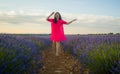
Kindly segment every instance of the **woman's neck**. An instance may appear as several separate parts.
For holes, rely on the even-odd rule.
[[[59,19],[60,18],[57,18],[57,22]]]

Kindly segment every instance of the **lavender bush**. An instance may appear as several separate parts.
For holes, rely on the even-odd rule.
[[[100,73],[107,74],[120,74],[120,35],[69,35],[71,36],[67,36],[67,41],[63,42],[62,43],[65,51],[70,53],[78,59],[81,64],[91,70],[89,71],[94,74],[102,74]],[[17,74],[25,73],[29,70],[27,69],[31,68],[33,63],[40,68],[41,66],[42,68],[42,63],[38,63],[36,62],[41,60],[41,55],[40,55],[41,51],[49,47],[51,43],[49,39],[49,36],[42,37],[33,35],[31,36],[10,35],[6,34],[8,35],[1,34],[0,37],[0,73],[7,74],[7,73],[12,74],[18,73]],[[36,74],[36,72],[34,69],[30,69],[29,72],[30,70],[29,74]],[[36,57],[39,53],[40,56]]]
[[[120,72],[120,35],[79,35],[77,36],[68,36],[68,40],[64,43],[63,44],[65,51],[68,51],[76,57],[77,57],[77,58],[80,62],[81,63],[86,67],[89,68],[92,73],[96,74],[101,73],[99,74],[103,73],[108,74],[112,73],[113,74],[119,74]]]
[[[37,57],[34,57],[34,56],[39,54],[40,56],[40,53],[45,44],[46,43],[48,43],[47,45],[49,46],[49,42],[50,44],[49,40],[42,38],[36,38],[29,36],[18,36],[6,34],[0,34],[0,74],[21,74],[27,72],[29,68],[31,68],[33,63],[37,63],[36,62],[41,60],[41,56]],[[33,74],[34,72],[35,74],[35,70],[33,69],[31,69],[29,73]],[[39,66],[37,67],[42,67],[42,63],[40,63],[35,65]]]

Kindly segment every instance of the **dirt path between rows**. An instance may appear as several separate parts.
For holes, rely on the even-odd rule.
[[[41,74],[88,74],[88,73],[87,69],[83,69],[81,64],[70,54],[66,52],[65,53],[62,49],[60,52],[59,56],[56,56],[55,53],[55,49],[54,48],[50,48],[48,49],[43,51],[42,56],[43,67],[40,69],[39,69],[38,73]]]

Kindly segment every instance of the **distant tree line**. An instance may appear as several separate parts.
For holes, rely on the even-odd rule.
[[[117,34],[115,35],[120,35],[120,33],[108,33],[108,35],[112,35]]]

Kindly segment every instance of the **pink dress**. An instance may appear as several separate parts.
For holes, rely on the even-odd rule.
[[[63,41],[67,39],[66,38],[64,34],[64,31],[63,24],[67,24],[67,22],[63,20],[58,20],[57,23],[54,23],[54,19],[48,19],[49,22],[51,22],[51,34],[50,39],[55,42]]]

